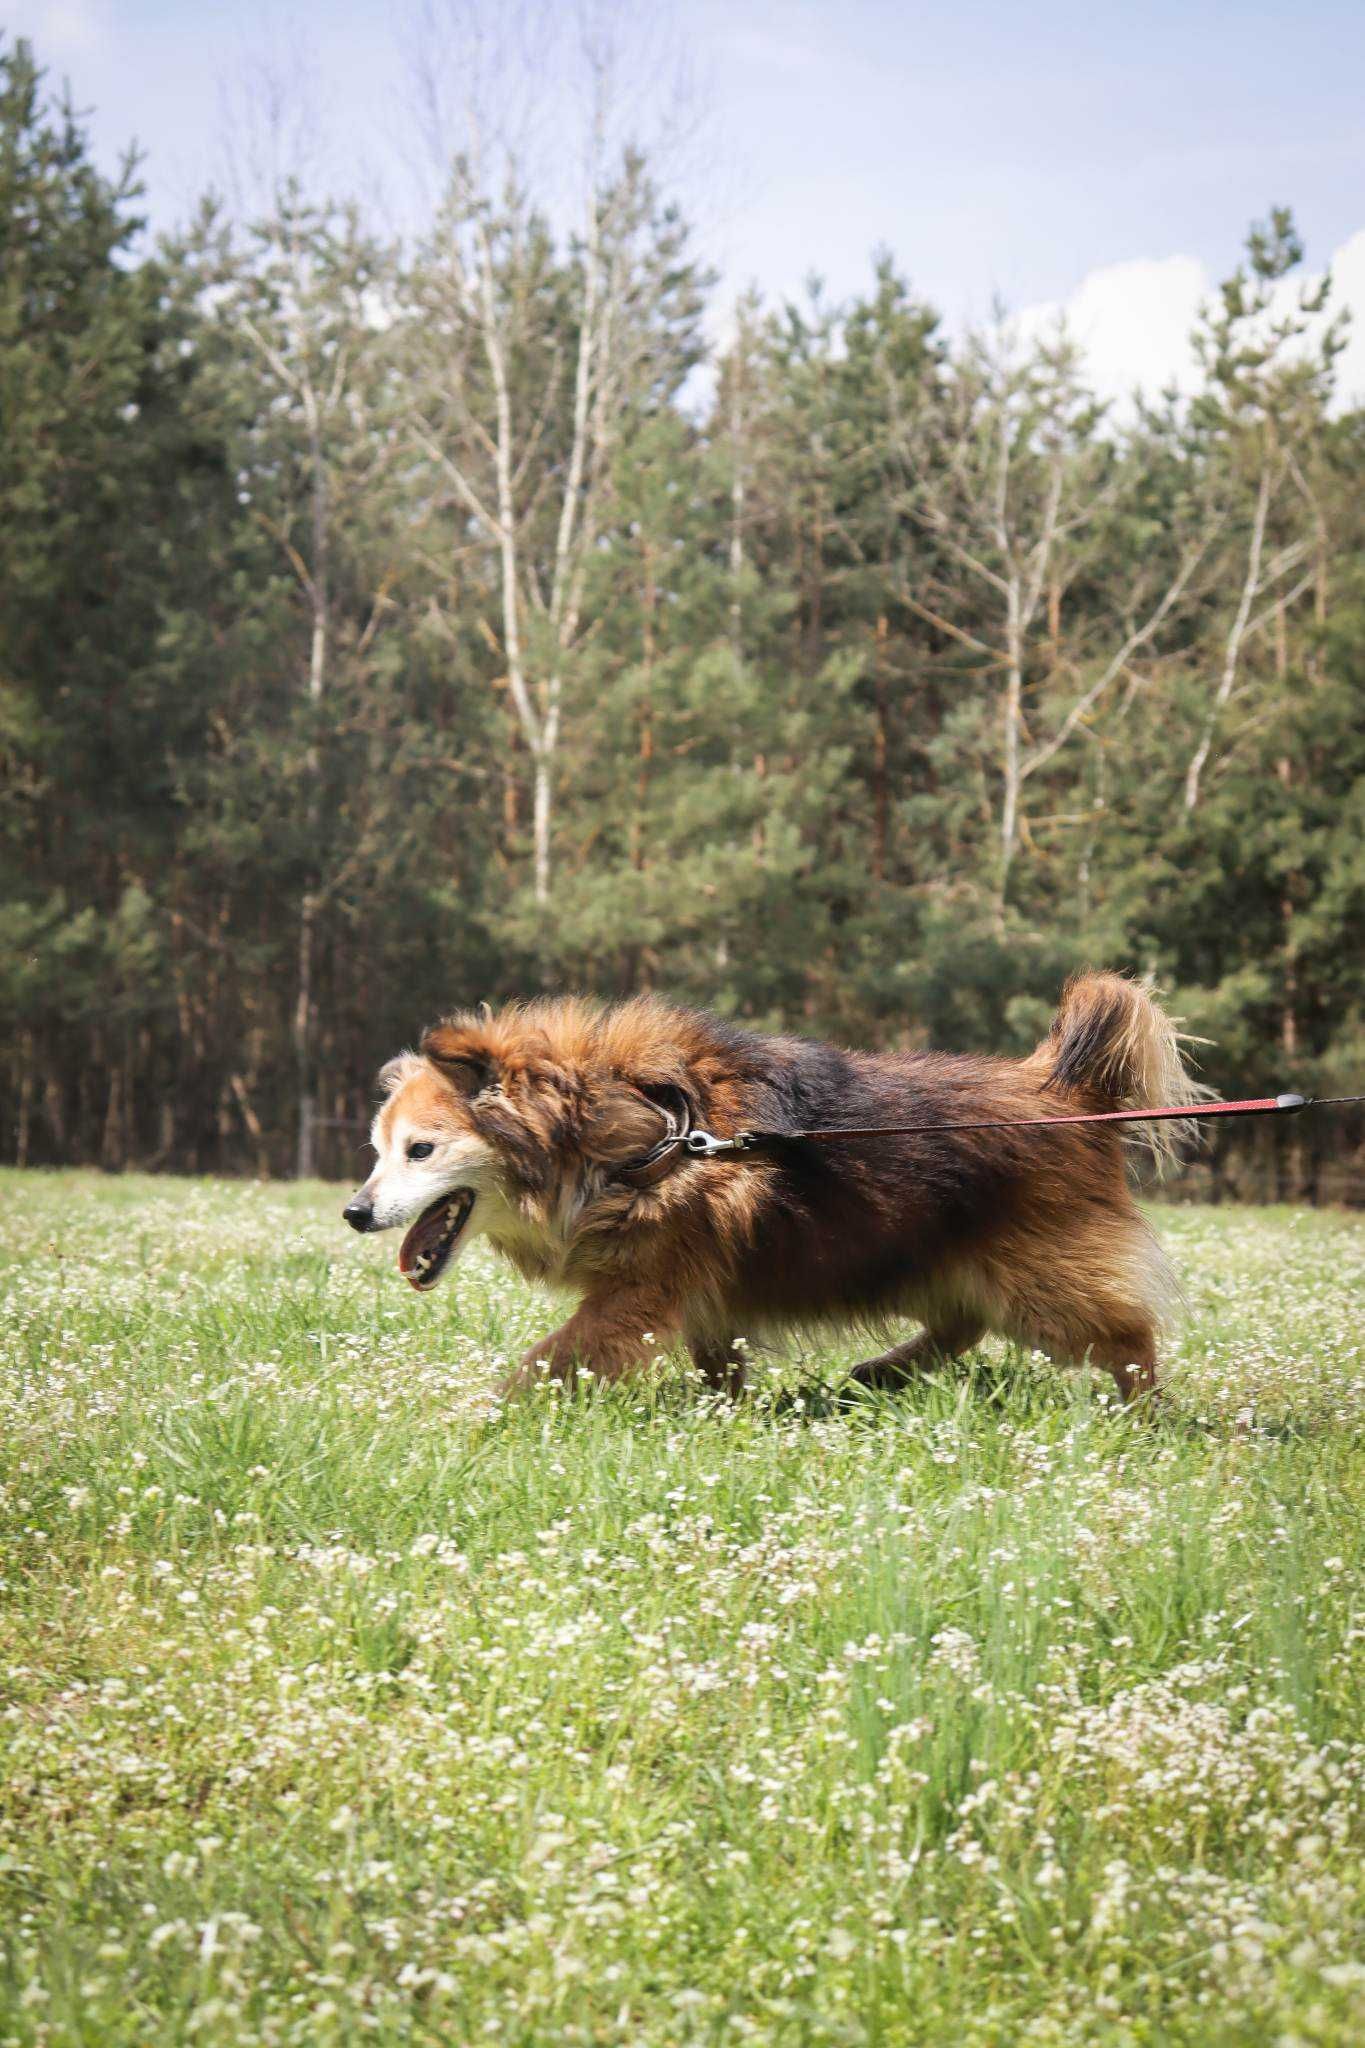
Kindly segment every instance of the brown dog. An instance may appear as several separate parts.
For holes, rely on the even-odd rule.
[[[886,1388],[996,1332],[1067,1362],[1089,1361],[1111,1372],[1125,1398],[1155,1389],[1158,1320],[1169,1285],[1165,1260],[1129,1194],[1122,1140],[1112,1126],[966,1131],[949,1125],[1195,1101],[1202,1092],[1184,1071],[1175,1030],[1143,987],[1113,974],[1090,974],[1070,982],[1048,1039],[1022,1062],[926,1053],[874,1055],[752,1033],[648,997],[608,1007],[572,998],[454,1016],[425,1033],[419,1052],[399,1055],[380,1075],[386,1098],[372,1128],[378,1164],[344,1215],[360,1231],[406,1224],[399,1268],[418,1289],[432,1288],[473,1233],[483,1233],[523,1274],[574,1290],[581,1306],[522,1361],[507,1390],[584,1369],[617,1380],[681,1340],[710,1384],[738,1392],[745,1368],[736,1343],[790,1328],[919,1319],[924,1332],[855,1368],[856,1382]],[[695,1157],[679,1141],[690,1130],[787,1132],[903,1124],[926,1126],[913,1134],[824,1141],[778,1137],[743,1155]],[[1155,1149],[1169,1150],[1171,1125],[1151,1125]]]

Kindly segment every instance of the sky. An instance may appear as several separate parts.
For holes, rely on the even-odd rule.
[[[1365,8],[1360,0],[1282,2],[1050,0],[969,0],[934,6],[903,0],[679,0],[655,10],[647,52],[639,34],[643,0],[591,0],[636,41],[637,76],[656,86],[685,70],[694,120],[675,157],[678,191],[723,279],[722,305],[752,282],[770,299],[797,292],[816,273],[836,300],[867,283],[873,250],[888,247],[915,289],[955,327],[987,318],[997,298],[1033,324],[1064,310],[1106,397],[1193,379],[1187,335],[1202,298],[1236,264],[1247,225],[1277,202],[1293,205],[1313,272],[1332,266],[1337,301],[1355,308],[1355,334],[1339,369],[1344,395],[1365,398]],[[307,74],[307,133],[322,184],[359,187],[377,208],[406,226],[419,217],[420,168],[411,61],[441,39],[422,9],[454,0],[7,0],[5,30],[29,36],[54,78],[68,77],[105,163],[133,138],[145,151],[146,206],[154,227],[173,227],[207,185],[242,176],[245,135],[259,128],[266,74]],[[527,63],[527,88],[550,132],[568,134],[574,112],[554,62]],[[466,0],[496,40],[510,0]]]

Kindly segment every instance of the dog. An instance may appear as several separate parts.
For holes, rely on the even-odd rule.
[[[1156,1393],[1159,1327],[1172,1284],[1167,1264],[1130,1191],[1121,1125],[1012,1129],[1011,1124],[1090,1111],[1193,1104],[1206,1092],[1187,1073],[1176,1028],[1144,986],[1114,973],[1086,973],[1068,982],[1048,1038],[1024,1060],[914,1052],[875,1054],[753,1032],[646,995],[611,1006],[575,997],[451,1015],[385,1066],[372,1134],[376,1166],[342,1213],[359,1232],[406,1226],[398,1268],[417,1290],[431,1290],[480,1233],[526,1277],[573,1291],[580,1306],[525,1356],[501,1389],[507,1395],[582,1371],[617,1382],[684,1344],[708,1385],[734,1395],[744,1386],[746,1346],[794,1328],[875,1327],[914,1317],[923,1330],[853,1368],[851,1386],[888,1390],[971,1349],[987,1332],[1111,1374],[1124,1401]],[[685,1142],[693,1132],[724,1140],[752,1130],[766,1134],[754,1148],[698,1157]],[[1146,1125],[1159,1164],[1172,1155],[1184,1126]],[[868,1135],[833,1139],[785,1134],[853,1127]]]

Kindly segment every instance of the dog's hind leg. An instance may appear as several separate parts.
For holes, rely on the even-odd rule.
[[[1155,1329],[1151,1322],[1136,1318],[1129,1323],[1098,1324],[1087,1342],[1084,1335],[1070,1335],[1057,1339],[1044,1336],[1040,1346],[1057,1364],[1088,1364],[1111,1375],[1125,1405],[1141,1401],[1154,1405],[1161,1399]]]
[[[1155,1332],[1149,1324],[1118,1332],[1108,1332],[1103,1340],[1091,1348],[1091,1362],[1110,1373],[1125,1404],[1140,1401],[1156,1403],[1161,1400]]]
[[[991,1325],[1016,1342],[1037,1348],[1061,1366],[1088,1364],[1111,1375],[1124,1402],[1155,1401],[1159,1393],[1157,1344],[1161,1305],[1170,1285],[1160,1250],[1138,1216],[1110,1213],[1075,1220],[1061,1248],[1043,1242],[1015,1243],[996,1277],[1002,1304],[1000,1318]]]
[[[876,1390],[893,1390],[904,1386],[915,1377],[943,1366],[973,1348],[985,1333],[985,1323],[964,1315],[954,1319],[937,1321],[914,1339],[861,1362],[852,1369],[845,1384]]]

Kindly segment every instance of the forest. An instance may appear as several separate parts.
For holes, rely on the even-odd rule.
[[[109,175],[26,43],[0,42],[0,1160],[345,1178],[359,1159],[376,1065],[449,1007],[551,989],[656,990],[751,1022],[866,1045],[1020,1051],[1042,1034],[1066,973],[1088,962],[1154,975],[1196,1039],[1204,1079],[1221,1092],[1357,1092],[1365,1081],[1365,411],[1343,407],[1333,377],[1343,331],[1286,207],[1270,207],[1198,326],[1199,392],[1102,407],[1064,330],[953,332],[913,289],[914,248],[876,254],[857,297],[720,307],[717,278],[646,149],[601,149],[568,224],[500,161],[457,152],[421,233],[389,234],[357,204],[282,178],[250,220],[209,199],[181,232],[152,244],[142,228],[136,160]],[[1254,1123],[1219,1139],[1193,1183],[1211,1195],[1365,1200],[1365,1122],[1324,1112],[1286,1135]]]

